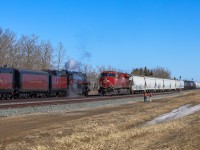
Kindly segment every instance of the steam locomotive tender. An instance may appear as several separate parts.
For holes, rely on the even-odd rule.
[[[86,95],[87,97],[89,90],[90,92],[89,86],[89,82],[87,82],[87,80],[86,75],[80,72],[70,72],[66,70],[61,71],[53,70],[40,71],[28,70],[18,70],[14,68],[0,68],[0,99],[26,98],[35,97],[39,97],[60,96],[67,96],[71,94],[71,91],[73,94],[80,95]]]

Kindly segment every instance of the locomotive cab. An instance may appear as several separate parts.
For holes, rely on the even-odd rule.
[[[116,74],[113,72],[105,72],[101,73],[101,75],[99,81],[101,87],[105,88],[112,87],[114,85],[115,81]]]
[[[87,96],[90,90],[89,86],[89,82],[87,80],[86,74],[85,74],[81,72],[77,72],[73,71],[74,72],[69,72],[69,89],[70,95],[83,95]]]

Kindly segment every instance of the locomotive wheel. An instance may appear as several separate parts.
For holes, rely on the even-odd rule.
[[[87,96],[88,96],[88,92],[85,92],[84,95]]]
[[[98,93],[102,96],[105,96],[105,92],[100,92]]]
[[[130,94],[134,94],[134,91],[130,90]]]

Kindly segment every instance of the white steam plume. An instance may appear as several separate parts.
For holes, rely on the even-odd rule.
[[[82,69],[83,64],[82,63],[71,58],[65,63],[65,69],[71,71],[81,71]]]

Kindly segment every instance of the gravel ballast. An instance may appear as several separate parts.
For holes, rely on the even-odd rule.
[[[130,103],[132,102],[143,101],[143,97],[137,97],[133,98],[129,98],[110,100],[102,101],[98,101],[81,103],[67,104],[53,105],[41,106],[37,106],[21,108],[14,108],[4,109],[0,109],[0,117],[17,116],[28,114],[37,113],[47,113],[69,111],[77,111],[96,108],[100,107],[113,106]],[[153,96],[153,100],[158,99],[160,99],[173,96],[179,96],[183,94],[184,93],[180,92],[178,93],[163,95],[158,95]]]

